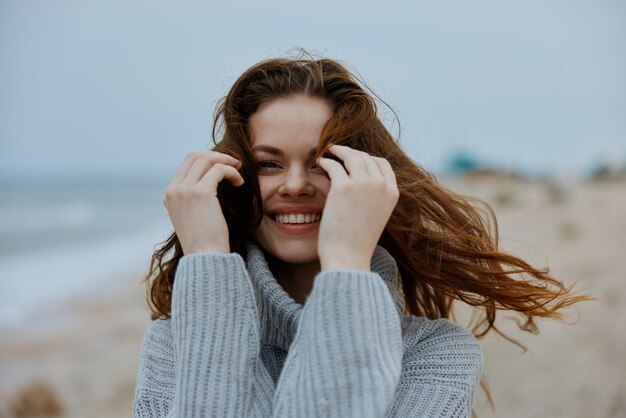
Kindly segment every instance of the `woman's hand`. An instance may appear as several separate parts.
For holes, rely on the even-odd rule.
[[[322,270],[334,268],[349,268],[369,271],[372,257],[378,241],[399,199],[399,193],[394,172],[388,161],[383,158],[371,156],[363,151],[355,150],[347,146],[333,145],[328,150],[344,162],[345,168],[337,161],[327,158],[318,159],[318,165],[328,173],[331,181],[331,187],[326,201],[320,226],[318,240],[318,254]]]
[[[223,153],[212,151],[202,151],[188,154],[178,169],[166,190],[164,200],[165,205],[185,255],[202,252],[230,252],[228,227],[223,214],[217,195],[217,187],[221,180],[226,179],[236,186],[240,186],[245,182],[238,170],[241,166],[241,162],[235,158]]]

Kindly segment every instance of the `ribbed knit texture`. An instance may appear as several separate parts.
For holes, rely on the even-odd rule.
[[[346,269],[335,269],[318,273],[305,306],[298,304],[285,292],[269,270],[263,251],[250,240],[246,245],[246,261],[239,254],[207,253],[187,255],[179,260],[173,291],[172,320],[155,320],[145,332],[137,378],[134,408],[134,417],[469,417],[482,366],[480,347],[470,332],[446,319],[432,320],[403,314],[404,302],[397,266],[394,259],[383,247],[377,246],[371,262],[371,272]]]

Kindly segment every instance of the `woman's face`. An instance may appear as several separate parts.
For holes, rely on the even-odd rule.
[[[275,257],[287,263],[306,263],[318,260],[317,244],[319,221],[309,215],[322,213],[330,186],[330,181],[324,170],[317,166],[313,158],[323,127],[333,114],[331,105],[322,99],[302,96],[289,96],[262,104],[255,113],[251,115],[249,122],[252,133],[252,151],[258,165],[258,179],[263,202],[264,216],[261,224],[254,233],[254,237],[263,249]],[[284,223],[276,221],[276,213],[289,215],[290,221],[304,221],[310,223]]]

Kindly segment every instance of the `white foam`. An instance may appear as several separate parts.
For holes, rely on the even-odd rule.
[[[171,225],[160,222],[137,233],[94,241],[68,244],[61,246],[0,257],[0,328],[11,328],[24,325],[27,320],[38,312],[53,311],[60,308],[64,300],[71,297],[104,291],[119,284],[121,280],[136,276],[138,281],[146,271],[155,245],[166,239],[171,231]]]

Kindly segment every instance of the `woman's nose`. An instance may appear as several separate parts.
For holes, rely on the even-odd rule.
[[[301,170],[290,170],[286,175],[284,181],[280,187],[280,193],[291,195],[309,195],[315,193],[315,188],[311,181],[310,176],[305,172]]]

